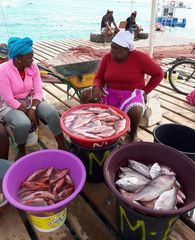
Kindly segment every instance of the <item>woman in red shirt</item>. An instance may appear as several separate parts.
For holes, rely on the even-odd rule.
[[[163,72],[160,66],[151,59],[148,55],[136,50],[133,43],[133,35],[128,31],[121,31],[112,39],[111,51],[103,57],[95,77],[91,94],[93,99],[90,100],[104,103],[115,106],[127,113],[131,121],[131,129],[128,136],[126,137],[125,142],[138,141],[137,133],[140,122],[144,111],[145,105],[144,99],[146,99],[146,95],[149,93],[159,84],[163,77]],[[145,74],[149,75],[151,76],[146,85],[145,78]],[[82,97],[86,99],[87,93],[84,92]]]

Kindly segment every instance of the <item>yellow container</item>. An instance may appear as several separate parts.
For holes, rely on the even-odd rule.
[[[171,77],[172,75],[172,79],[175,83],[178,79],[179,75],[179,73],[175,72],[176,73],[172,72]],[[169,81],[169,73],[167,70],[166,75],[166,80]]]
[[[35,229],[41,232],[51,232],[56,230],[61,227],[64,223],[66,219],[67,215],[67,208],[63,209],[58,212],[51,212],[33,213],[28,213],[29,218],[31,222]]]
[[[70,83],[72,83],[72,84],[74,87],[79,89],[80,88],[84,88],[89,87],[93,85],[93,80],[95,76],[95,73],[86,73],[86,74],[75,76],[69,77],[67,78]]]

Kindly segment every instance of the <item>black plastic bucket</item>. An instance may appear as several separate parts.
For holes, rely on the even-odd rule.
[[[72,150],[71,150],[74,154],[78,156],[83,163],[86,169],[87,178],[86,179],[87,182],[95,183],[102,182],[104,181],[103,170],[103,165],[106,158],[110,155],[111,151],[115,149],[117,146],[118,141],[113,144],[106,147],[100,148],[85,148],[73,142],[72,143]]]
[[[182,152],[189,157],[194,161],[195,161],[195,130],[189,127],[183,125],[177,124],[164,124],[156,127],[153,132],[154,138],[154,142],[157,142],[174,148],[177,150]]]
[[[117,198],[116,205],[116,210],[117,224],[119,233],[123,238],[121,239],[130,240],[143,240],[141,239],[150,240],[165,240],[170,234],[173,229],[175,223],[178,218],[178,216],[170,217],[158,217],[150,216],[146,214],[140,213],[132,208],[131,208],[124,203],[124,202]]]
[[[182,153],[172,148],[162,144],[142,142],[143,143],[135,143],[127,144],[113,151],[104,163],[104,174],[105,180],[108,186],[117,198],[117,224],[118,230],[123,240],[166,240],[171,232],[178,217],[183,214],[189,211],[195,207],[195,193],[194,189],[195,175],[195,164],[186,156]],[[182,187],[182,190],[187,197],[183,206],[175,210],[156,210],[144,207],[133,202],[129,202],[121,195],[116,186],[115,183],[118,173],[120,167],[128,165],[128,159],[134,159],[146,164],[151,164],[157,162],[162,165],[165,165],[171,168],[176,174],[177,179],[180,183]]]

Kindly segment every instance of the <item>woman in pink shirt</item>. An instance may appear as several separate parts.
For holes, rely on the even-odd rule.
[[[136,50],[133,43],[133,35],[128,31],[121,31],[112,39],[111,51],[103,57],[93,83],[93,87],[91,91],[87,90],[82,92],[82,98],[83,100],[100,102],[118,107],[126,113],[127,113],[131,121],[131,129],[125,140],[125,142],[139,141],[137,134],[138,128],[144,111],[146,95],[149,93],[159,84],[163,77],[163,72],[160,66],[151,59],[148,55]],[[147,83],[145,81],[145,74],[152,76]]]
[[[16,142],[20,150],[21,155],[25,155],[25,146],[29,132],[36,129],[38,125],[38,119],[43,119],[49,126],[58,144],[58,149],[65,149],[65,140],[60,127],[60,122],[59,115],[53,107],[42,101],[43,94],[42,91],[41,80],[38,67],[33,61],[33,52],[32,47],[33,41],[29,38],[23,38],[23,39],[14,37],[9,39],[8,44],[8,53],[9,61],[0,65],[0,119],[6,122],[11,127]]]

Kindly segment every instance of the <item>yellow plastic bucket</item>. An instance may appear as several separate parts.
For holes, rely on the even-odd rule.
[[[67,208],[64,209],[57,212],[52,212],[32,213],[28,212],[28,216],[31,222],[35,229],[41,232],[51,232],[56,230],[61,227],[64,223],[66,219],[67,215]]]

